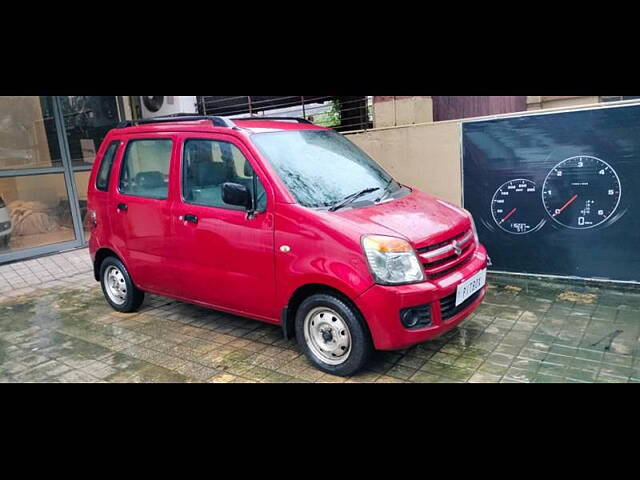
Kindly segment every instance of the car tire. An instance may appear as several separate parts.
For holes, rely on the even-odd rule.
[[[327,373],[339,376],[349,376],[361,369],[367,362],[373,350],[373,345],[370,334],[359,311],[347,299],[328,293],[320,293],[309,296],[301,303],[296,312],[295,321],[296,339],[307,357],[314,366]]]
[[[116,258],[111,256],[104,259],[100,267],[100,281],[103,293],[107,301],[115,310],[126,313],[136,311],[141,305],[144,300],[144,292],[136,287],[133,283],[128,271],[122,262]]]

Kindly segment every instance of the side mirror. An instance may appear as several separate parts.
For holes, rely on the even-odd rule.
[[[236,183],[226,182],[222,184],[222,200],[226,203],[232,205],[243,206],[248,210],[252,210],[252,200],[250,191],[246,186]]]

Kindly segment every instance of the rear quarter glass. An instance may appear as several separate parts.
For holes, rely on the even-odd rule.
[[[113,165],[120,141],[118,139],[110,142],[103,156],[102,157],[97,171],[95,185],[98,190],[104,191],[108,191],[109,180],[113,169]]]

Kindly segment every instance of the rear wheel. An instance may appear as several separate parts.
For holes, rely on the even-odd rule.
[[[144,292],[139,289],[134,285],[126,268],[120,260],[114,257],[108,257],[102,261],[100,269],[100,276],[102,289],[106,299],[115,310],[122,312],[132,312],[138,310],[144,299]]]
[[[367,362],[373,349],[370,335],[359,312],[355,308],[338,296],[323,293],[310,296],[301,303],[296,313],[296,337],[310,361],[321,370],[334,375],[347,376],[356,372]]]

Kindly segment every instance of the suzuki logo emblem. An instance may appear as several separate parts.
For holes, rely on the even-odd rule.
[[[458,256],[462,253],[462,249],[459,245],[457,241],[454,240],[451,245],[452,245],[453,248],[456,255]]]

